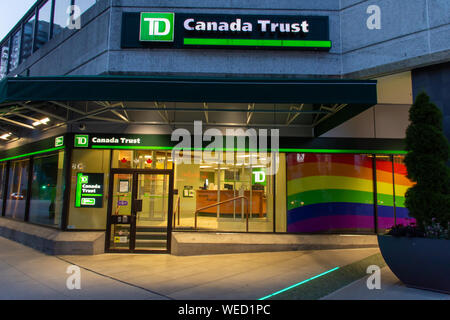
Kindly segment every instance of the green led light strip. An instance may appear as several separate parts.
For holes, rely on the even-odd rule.
[[[60,150],[66,148],[63,146],[61,147],[57,147],[43,150],[29,153],[16,156],[0,159],[0,162],[9,161],[7,160],[12,160],[29,156],[45,153]]]
[[[285,148],[280,148],[278,152],[284,152],[288,153],[290,152],[313,153],[347,153],[354,154],[352,153],[365,154],[407,154],[407,151],[401,150],[362,150],[340,149],[307,149]],[[91,147],[94,149],[136,149],[151,150],[171,150],[175,147],[146,146],[115,146],[95,145]],[[265,150],[263,149],[251,149],[223,148],[223,151],[252,151],[256,152],[261,151],[265,151],[270,152],[270,149]],[[201,150],[199,151],[207,150],[207,148],[191,148],[192,151]]]
[[[259,39],[229,39],[207,38],[184,38],[184,45],[200,45],[223,46],[254,46],[277,47],[295,47],[302,48],[300,47],[315,48],[331,48],[332,44],[331,41],[307,40],[281,40]]]
[[[140,149],[144,149],[163,150],[171,150],[174,148],[172,147],[151,146],[117,146],[99,145],[93,145],[92,148],[95,149],[136,149],[136,150]]]

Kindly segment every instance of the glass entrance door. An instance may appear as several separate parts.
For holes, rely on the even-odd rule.
[[[136,185],[136,203],[135,246],[135,250],[150,250],[154,251],[163,250],[167,250],[168,246],[168,232],[170,211],[169,204],[170,193],[169,190],[169,175],[165,174],[154,174],[138,173],[135,181]]]
[[[106,251],[111,252],[170,252],[170,246],[172,211],[173,170],[139,170],[113,169],[111,173],[108,224],[106,244]]]

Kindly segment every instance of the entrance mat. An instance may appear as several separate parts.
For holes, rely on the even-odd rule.
[[[292,288],[285,291],[281,290],[277,293],[262,298],[259,300],[317,300],[347,285],[368,275],[366,272],[368,266],[373,265],[377,265],[380,269],[386,266],[386,264],[381,254],[379,253],[340,268],[334,271],[326,273],[319,277],[320,276],[313,277],[310,281],[306,280],[302,283],[301,282],[296,286],[292,286]]]

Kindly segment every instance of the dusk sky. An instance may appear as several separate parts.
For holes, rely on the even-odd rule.
[[[9,0],[0,0],[0,40],[4,38],[6,35],[16,24],[31,7],[37,0],[18,0],[13,1]]]

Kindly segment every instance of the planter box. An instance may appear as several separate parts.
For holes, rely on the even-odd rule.
[[[406,285],[412,287],[442,292],[446,293],[450,293],[450,240],[443,240],[423,238],[416,238],[396,237],[384,235],[378,235],[379,248],[386,263],[394,274]]]

